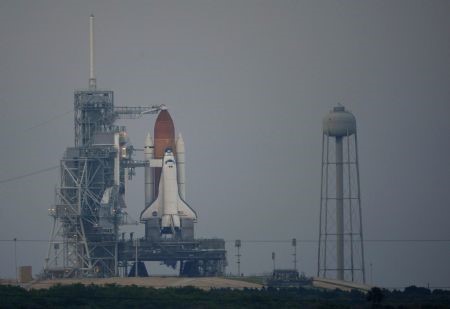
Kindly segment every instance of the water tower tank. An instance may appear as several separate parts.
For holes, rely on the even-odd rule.
[[[353,114],[346,110],[344,106],[339,105],[335,107],[328,113],[323,120],[323,133],[329,136],[337,137],[350,136],[356,132],[356,120]]]

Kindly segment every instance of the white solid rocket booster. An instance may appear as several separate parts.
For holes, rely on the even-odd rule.
[[[151,202],[153,201],[154,197],[154,173],[153,168],[148,165],[145,168],[144,176],[145,180],[145,207],[148,207]],[[148,134],[145,141],[144,150],[144,160],[150,162],[153,158],[154,154],[153,141],[149,132]]]
[[[186,200],[185,183],[186,179],[185,172],[185,147],[183,139],[181,133],[180,133],[177,139],[176,144],[177,167],[178,176],[177,178],[180,197],[184,200]]]

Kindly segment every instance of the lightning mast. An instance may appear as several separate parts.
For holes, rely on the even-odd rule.
[[[89,43],[90,49],[90,68],[89,85],[89,89],[94,90],[96,89],[96,80],[94,72],[94,16],[92,13],[90,16],[90,24],[89,22],[90,28],[90,37],[89,35],[90,41],[90,45]]]

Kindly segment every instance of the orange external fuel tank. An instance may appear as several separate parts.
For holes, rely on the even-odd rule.
[[[162,159],[164,156],[166,148],[171,148],[174,154],[176,155],[175,142],[175,130],[172,118],[167,110],[162,110],[159,114],[155,122],[154,129],[154,159]],[[154,197],[157,198],[158,194],[160,175],[161,177],[161,168],[155,168],[154,179],[155,190],[154,191],[155,193]]]

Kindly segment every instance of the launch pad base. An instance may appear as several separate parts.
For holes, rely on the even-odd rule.
[[[123,240],[119,242],[118,253],[118,257],[120,273],[125,276],[132,275],[135,271],[129,271],[130,264],[134,270],[136,259],[139,263],[147,261],[159,261],[168,266],[174,268],[180,263],[179,271],[180,276],[219,276],[224,274],[226,263],[225,241],[222,239],[196,239],[192,241],[188,241],[166,240],[158,242],[140,239],[138,241],[134,240]],[[141,265],[138,268],[140,274]]]

